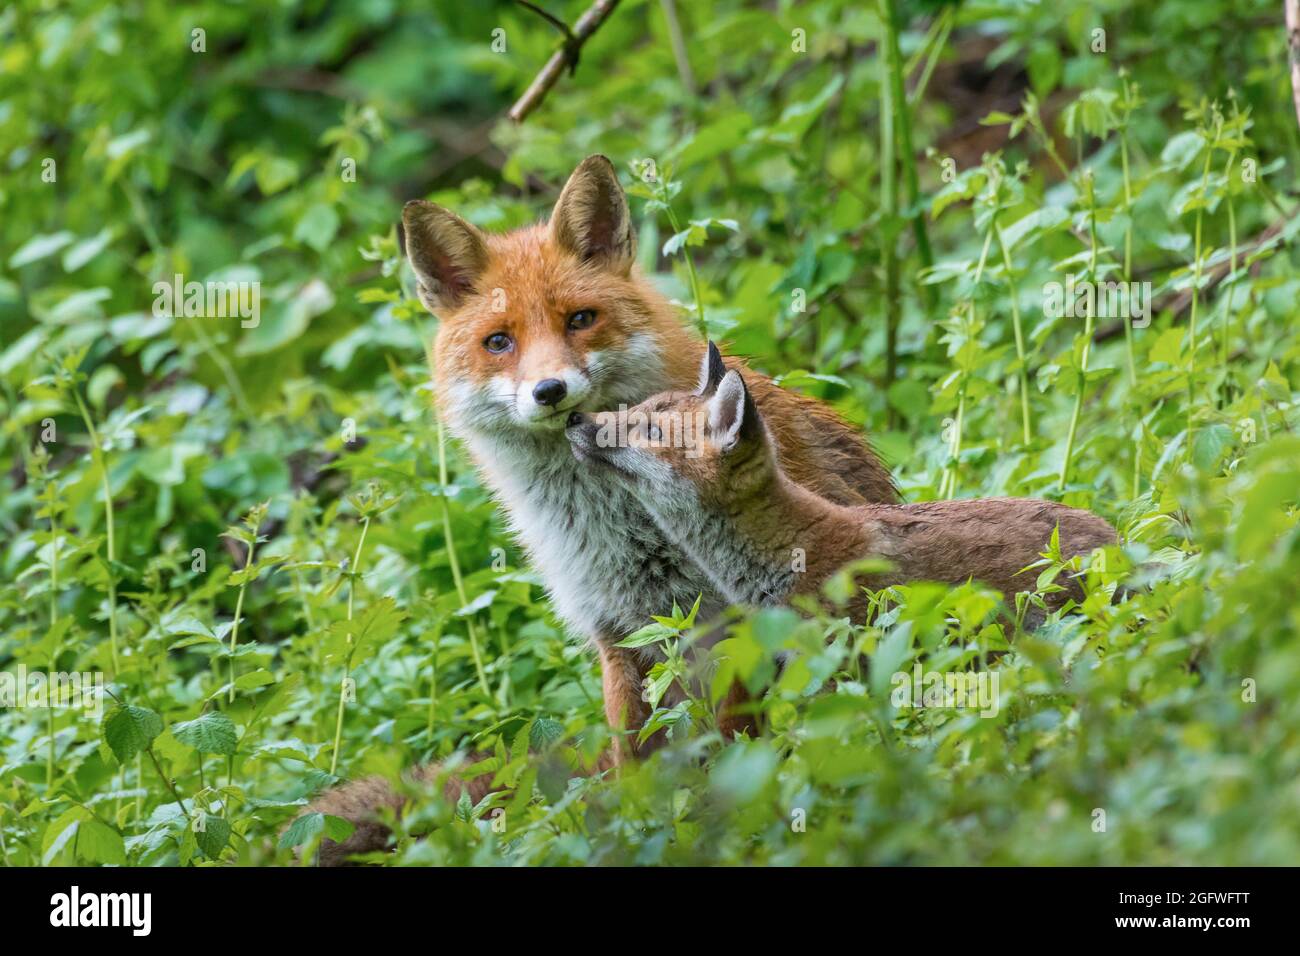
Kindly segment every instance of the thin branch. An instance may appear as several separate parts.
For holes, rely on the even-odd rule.
[[[516,3],[528,9],[544,19],[557,29],[568,40],[573,40],[573,35],[567,25],[556,17],[537,5],[526,0],[515,0]]]
[[[563,44],[550,58],[517,102],[512,106],[507,115],[514,123],[521,123],[542,101],[567,67],[571,72],[576,68],[582,46],[609,16],[620,0],[595,0],[591,7],[583,13],[567,36]]]

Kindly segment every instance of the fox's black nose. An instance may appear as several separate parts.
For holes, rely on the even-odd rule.
[[[567,392],[565,384],[559,379],[551,378],[538,382],[533,391],[533,397],[537,404],[545,406],[552,406],[558,404],[565,396]]]
[[[582,425],[584,422],[584,415],[577,411],[572,411],[568,416],[566,422],[566,427],[573,427]]]

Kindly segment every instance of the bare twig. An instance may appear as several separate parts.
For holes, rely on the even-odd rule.
[[[563,44],[550,58],[517,102],[512,106],[507,115],[513,122],[520,123],[539,105],[567,67],[572,72],[576,67],[582,46],[609,16],[620,0],[595,0],[591,7],[578,19],[571,31],[566,31],[566,38]],[[532,4],[524,4],[536,11]],[[548,20],[554,23],[554,18],[547,16]]]
[[[542,8],[533,3],[528,0],[515,0],[516,3],[530,10],[546,20],[568,39],[571,40],[573,36],[566,23],[562,21]]]

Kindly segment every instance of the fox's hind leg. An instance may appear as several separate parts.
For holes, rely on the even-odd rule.
[[[740,735],[755,737],[759,735],[759,722],[754,710],[754,702],[744,685],[738,681],[734,681],[725,696],[719,704],[717,714],[717,726],[724,739],[728,741]]]

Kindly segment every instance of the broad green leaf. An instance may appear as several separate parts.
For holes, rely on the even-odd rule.
[[[192,747],[201,753],[220,754],[230,755],[235,753],[237,745],[237,732],[234,723],[224,713],[213,711],[204,714],[196,719],[175,724],[171,729],[172,735],[178,740]]]
[[[150,745],[163,730],[163,724],[159,715],[151,710],[131,705],[119,705],[102,720],[101,736],[121,764],[125,763]]]
[[[211,814],[204,814],[201,826],[196,824],[193,828],[196,843],[201,852],[210,860],[216,861],[222,852],[228,845],[232,830],[230,823],[224,818]]]

